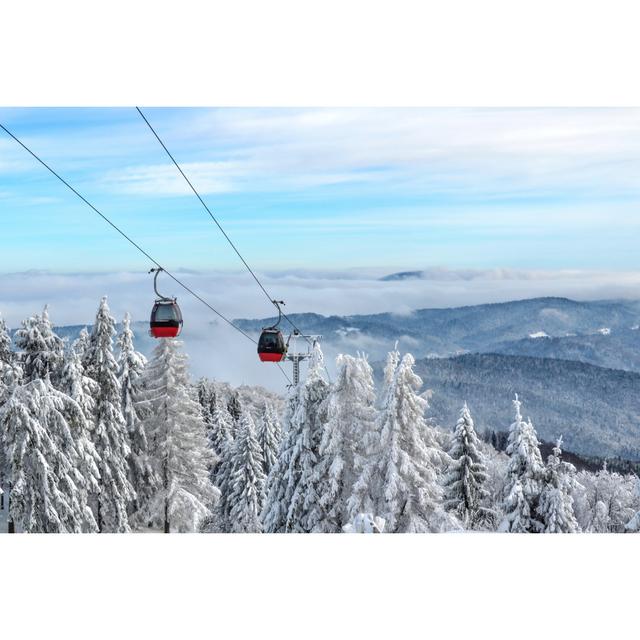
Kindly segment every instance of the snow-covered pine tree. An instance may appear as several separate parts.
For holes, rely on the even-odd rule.
[[[136,492],[136,497],[129,508],[133,518],[138,524],[145,523],[148,518],[147,508],[150,500],[156,489],[157,481],[150,458],[147,436],[136,406],[137,390],[146,362],[145,356],[134,349],[134,334],[131,328],[130,314],[127,312],[124,317],[121,331],[117,339],[117,344],[119,348],[118,361],[118,378],[121,390],[121,407],[126,426],[130,448],[129,463],[129,479]]]
[[[263,461],[263,469],[266,477],[269,473],[276,462],[280,443],[282,435],[281,425],[271,402],[265,400],[257,434],[261,450]]]
[[[96,499],[96,510],[98,525],[102,532],[130,532],[128,517],[129,506],[136,496],[135,491],[128,478],[128,461],[130,450],[125,421],[122,411],[122,393],[117,375],[118,366],[112,350],[115,333],[115,321],[111,314],[104,296],[100,303],[92,333],[89,347],[85,354],[85,366],[87,375],[97,383],[97,388],[92,435],[92,439],[100,458],[101,489]]]
[[[614,471],[609,470],[605,461],[602,468],[594,476],[594,493],[592,497],[594,517],[588,529],[594,532],[602,532],[621,533],[626,530],[626,525],[631,519],[635,512],[634,503],[635,499],[634,495],[635,491],[634,482],[630,479],[626,482],[624,476]]]
[[[209,468],[213,456],[207,445],[204,423],[199,405],[192,396],[193,389],[190,383],[186,356],[179,352],[183,343],[172,339],[162,339],[155,348],[153,358],[144,369],[139,403],[143,410],[143,426],[149,438],[151,453],[159,483],[150,505],[151,520],[158,526],[163,526],[165,531],[193,532],[197,530],[202,519],[208,517],[219,493],[210,481]]]
[[[359,446],[360,455],[355,458],[354,464],[357,476],[348,503],[350,521],[354,521],[359,514],[366,513],[372,513],[379,503],[379,491],[381,491],[381,484],[377,475],[381,452],[381,435],[383,422],[378,415],[368,431],[364,431]],[[382,411],[390,401],[394,378],[400,357],[396,344],[393,350],[389,352],[384,370],[383,386],[377,404]]]
[[[25,382],[49,377],[54,385],[57,386],[59,376],[64,360],[64,344],[61,338],[55,334],[48,313],[48,308],[46,305],[41,315],[37,314],[23,321],[21,328],[16,331],[15,337],[16,345],[20,351],[20,355]]]
[[[576,470],[574,466],[561,460],[562,448],[562,436],[557,441],[552,453],[548,458],[543,480],[543,487],[539,498],[538,513],[542,521],[544,533],[573,533],[580,532],[580,528],[574,514],[571,491],[575,482],[575,474]]]
[[[505,532],[539,532],[544,528],[537,515],[538,504],[544,473],[544,467],[539,448],[539,444],[535,430],[531,422],[523,419],[521,412],[521,403],[516,393],[514,402],[515,412],[515,419],[510,428],[506,452],[509,457],[508,476],[503,503],[504,518],[498,530]]]
[[[90,504],[92,496],[97,496],[100,490],[100,471],[101,461],[92,438],[92,434],[94,427],[95,398],[98,392],[98,386],[96,382],[84,374],[79,354],[73,349],[65,353],[65,361],[60,378],[60,389],[78,404],[84,418],[83,422],[78,422],[73,434],[78,454],[78,464],[77,468],[83,479],[82,487],[85,503]]]
[[[81,463],[73,431],[85,429],[85,417],[79,405],[65,394],[55,389],[48,376],[42,380],[37,379],[16,388],[0,412],[0,430],[3,436],[5,458],[8,464],[8,481],[11,487],[9,517],[23,532],[77,532],[98,530],[86,500],[86,479],[80,471]]]
[[[231,531],[235,533],[258,533],[262,531],[260,515],[264,499],[264,491],[265,475],[263,469],[263,462],[261,449],[256,434],[255,424],[249,411],[245,409],[242,414],[239,421],[238,433],[233,445],[230,480],[230,508]]]
[[[204,376],[197,381],[196,386],[198,401],[200,403],[205,423],[208,423],[208,418],[216,399],[216,394],[209,382]]]
[[[224,456],[223,451],[227,443],[233,440],[233,420],[224,403],[220,399],[214,398],[212,408],[208,413],[208,421],[206,421],[207,439],[216,460],[212,465],[211,469],[212,479],[214,478],[218,467]]]
[[[625,526],[625,531],[630,532],[640,532],[640,510],[638,510]],[[635,496],[638,499],[640,499],[640,479],[636,478],[634,490]]]
[[[451,461],[443,481],[445,498],[445,507],[454,513],[467,529],[492,529],[495,525],[496,513],[488,507],[489,493],[485,487],[488,476],[485,461],[480,449],[480,444],[469,409],[466,402],[461,410],[448,453]]]
[[[267,493],[262,514],[263,527],[266,532],[310,532],[315,528],[318,505],[316,482],[313,472],[318,458],[318,450],[326,417],[326,401],[330,388],[323,375],[323,358],[321,349],[316,342],[309,364],[306,379],[298,384],[290,396],[287,410],[285,434],[279,451],[277,463],[273,466],[267,480]]]
[[[72,347],[73,351],[77,354],[80,359],[81,363],[83,363],[88,350],[89,350],[91,339],[91,337],[87,329],[87,327],[83,327],[79,334],[78,338],[74,341]]]
[[[364,512],[363,514],[359,514],[354,518],[353,522],[343,526],[342,530],[345,533],[382,533],[384,530],[385,523],[383,519]]]
[[[11,346],[11,338],[5,321],[0,315],[0,407],[8,398],[13,388],[22,381],[22,371],[17,356]]]
[[[428,405],[427,401],[417,393],[423,382],[413,370],[415,360],[411,354],[406,354],[396,369],[386,394],[386,401],[379,418],[380,453],[374,469],[369,475],[373,488],[373,495],[375,507],[372,512],[385,519],[385,532],[418,532],[439,531],[455,525],[453,519],[445,515],[441,506],[442,489],[438,481],[438,471],[449,458],[439,447],[432,429],[425,424],[424,413]]]
[[[241,417],[243,408],[241,400],[239,395],[237,391],[233,391],[229,397],[227,405],[227,409],[232,418],[232,429],[234,437],[235,437],[239,424],[240,417]]]
[[[317,481],[319,515],[314,531],[321,532],[341,532],[344,523],[350,520],[348,501],[352,494],[355,481],[368,459],[367,439],[370,435],[376,420],[375,395],[372,370],[364,357],[355,358],[348,355],[339,355],[337,359],[337,379],[331,390],[327,406],[327,420],[324,426],[315,473]]]
[[[203,399],[207,408],[213,403],[211,407],[203,410],[203,416],[206,416],[206,425],[208,445],[213,455],[209,466],[209,471],[211,482],[219,490],[219,494],[211,508],[212,515],[205,519],[201,525],[204,532],[229,532],[231,528],[231,502],[230,498],[233,445],[233,420],[227,409],[226,404],[214,393],[199,398],[202,405]]]
[[[210,532],[227,533],[232,530],[231,510],[232,506],[231,496],[232,486],[231,476],[233,468],[234,438],[230,433],[228,438],[221,441],[219,447],[220,455],[220,459],[218,463],[214,465],[215,471],[212,475],[212,481],[219,491],[219,496],[214,507],[212,516],[207,521],[206,531]],[[227,413],[226,406],[223,410]]]

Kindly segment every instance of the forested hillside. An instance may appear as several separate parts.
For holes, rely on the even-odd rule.
[[[441,424],[451,424],[455,419],[461,400],[468,402],[473,411],[477,427],[482,431],[488,429],[500,431],[506,430],[508,410],[513,394],[520,393],[542,439],[553,442],[561,434],[567,448],[578,453],[594,456],[619,456],[636,460],[640,458],[640,374],[597,367],[583,363],[563,360],[489,354],[467,354],[449,359],[422,359],[417,362],[416,370],[432,393],[430,400],[432,414]]]

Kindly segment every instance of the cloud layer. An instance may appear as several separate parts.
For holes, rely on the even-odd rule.
[[[286,310],[291,313],[314,312],[326,315],[345,315],[386,312],[405,314],[419,308],[459,306],[542,296],[564,296],[576,299],[637,298],[640,290],[640,272],[532,271],[504,269],[478,270],[452,270],[441,268],[424,270],[422,279],[385,283],[378,278],[388,273],[381,270],[353,270],[338,272],[271,273],[262,275],[267,289],[287,301]],[[146,321],[154,298],[151,279],[146,273],[60,274],[44,272],[4,274],[0,279],[0,312],[13,328],[25,317],[40,310],[45,303],[49,303],[52,320],[59,325],[91,323],[101,295],[107,295],[112,312],[119,320],[128,310],[136,321]],[[257,361],[254,345],[222,322],[208,309],[166,278],[159,283],[160,292],[177,295],[185,317],[184,338],[191,357],[194,376],[207,375],[236,383],[263,384],[275,390],[282,389],[283,380],[276,369],[262,366]],[[271,316],[272,310],[252,279],[244,273],[214,272],[180,272],[179,277],[228,318],[262,318]],[[366,351],[368,338],[363,335],[359,348]],[[330,367],[335,354],[329,350],[326,356]]]

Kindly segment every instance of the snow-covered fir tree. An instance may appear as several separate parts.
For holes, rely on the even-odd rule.
[[[538,511],[543,527],[543,533],[575,533],[581,530],[575,517],[573,507],[573,498],[571,494],[572,487],[575,482],[575,467],[561,459],[562,451],[562,438],[560,437],[556,443],[552,453],[548,458],[543,480],[543,487],[539,498]]]
[[[38,379],[44,379],[49,376],[54,386],[58,384],[58,379],[64,360],[64,344],[61,338],[55,334],[49,318],[47,305],[41,315],[37,314],[23,321],[21,327],[16,332],[15,337],[16,345],[19,349],[25,383]]]
[[[316,469],[319,515],[314,531],[321,532],[341,532],[344,523],[351,521],[348,501],[352,494],[355,480],[368,460],[367,439],[373,429],[376,417],[375,402],[375,393],[372,370],[365,358],[340,355],[337,359],[337,379],[331,390],[327,406],[327,420],[324,426]]]
[[[261,448],[257,438],[254,421],[249,411],[245,409],[240,417],[237,437],[234,442],[231,462],[230,485],[230,511],[231,531],[235,533],[258,533],[262,531],[260,515],[264,499],[264,488],[265,478]]]
[[[604,532],[619,533],[625,532],[627,523],[633,518],[636,509],[634,480],[630,478],[626,479],[620,474],[610,470],[605,462],[600,470],[591,477],[592,490],[588,500],[591,504],[591,521],[586,528],[589,532],[606,533]]]
[[[454,513],[467,529],[492,529],[495,524],[496,513],[488,507],[490,495],[485,487],[488,477],[485,461],[480,449],[480,442],[476,434],[473,421],[466,402],[460,413],[448,453],[451,461],[443,482],[445,497],[445,507]]]
[[[232,490],[232,482],[231,477],[233,469],[234,439],[232,435],[227,439],[222,441],[219,448],[220,452],[220,459],[218,463],[214,465],[215,471],[211,476],[213,483],[219,491],[219,496],[213,509],[212,516],[206,520],[206,531],[211,532],[226,533],[231,532],[232,528],[231,508],[232,508],[231,494]]]
[[[214,398],[212,407],[208,414],[208,421],[206,422],[207,438],[210,448],[214,455],[214,462],[212,463],[211,470],[212,477],[215,477],[218,464],[222,461],[226,445],[233,440],[233,420],[224,403],[219,398]]]
[[[55,389],[48,376],[43,380],[34,380],[16,388],[0,412],[0,430],[3,436],[4,454],[8,469],[8,482],[11,488],[9,518],[24,532],[72,532],[97,531],[97,526],[86,500],[88,479],[80,472],[82,466],[73,431],[85,429],[85,417],[79,405],[65,394]]]
[[[373,468],[368,474],[373,488],[372,494],[375,506],[372,512],[385,520],[385,532],[418,532],[439,531],[456,526],[455,519],[446,516],[442,508],[442,489],[438,481],[438,473],[449,457],[439,447],[433,431],[425,422],[424,413],[429,403],[417,393],[423,382],[413,370],[415,360],[411,354],[406,354],[396,369],[385,395],[385,403],[379,418],[380,452]],[[389,368],[393,366],[393,355],[389,360]]]
[[[257,434],[263,460],[263,470],[266,477],[276,462],[280,443],[282,436],[282,431],[280,422],[271,402],[265,400],[259,423]]]
[[[151,453],[159,483],[150,503],[149,513],[152,522],[159,526],[163,526],[165,531],[191,532],[198,530],[201,520],[209,516],[218,495],[217,489],[210,483],[209,470],[213,455],[207,445],[204,422],[199,404],[192,395],[193,389],[190,382],[186,356],[181,353],[182,342],[170,339],[161,339],[155,349],[153,358],[144,369],[139,402],[143,412],[143,426],[149,438]]]
[[[129,467],[128,462],[130,451],[125,421],[122,411],[122,393],[117,374],[118,366],[113,351],[113,344],[115,333],[115,321],[110,312],[104,296],[100,303],[92,333],[89,347],[85,354],[86,373],[97,383],[92,434],[92,439],[100,459],[100,476],[101,480],[100,493],[95,497],[96,518],[101,532],[126,532],[130,530],[128,519],[129,506],[136,496],[135,491],[129,480]]]
[[[214,406],[218,399],[218,395],[213,384],[204,377],[199,379],[196,385],[197,397],[202,409],[203,418],[208,425],[208,418],[209,418]]]
[[[130,508],[134,519],[139,523],[143,523],[148,519],[148,515],[145,511],[157,485],[157,481],[149,455],[148,439],[136,405],[138,387],[141,375],[146,364],[145,356],[134,349],[134,334],[131,328],[130,314],[126,313],[123,320],[122,329],[117,338],[118,351],[118,379],[121,390],[121,407],[126,426],[130,449],[129,460],[129,479],[136,492],[136,497]]]
[[[219,494],[216,500],[216,504],[212,505],[212,515],[203,522],[203,530],[207,532],[231,532],[231,479],[233,452],[233,420],[227,409],[226,405],[216,393],[211,393],[201,397],[201,405],[204,399],[205,407],[210,407],[203,412],[208,421],[206,425],[208,445],[213,455],[209,467],[209,471],[212,484],[218,488]]]
[[[94,443],[92,434],[94,427],[95,398],[98,393],[98,386],[96,382],[85,375],[79,354],[73,349],[65,353],[65,361],[60,378],[60,389],[76,402],[82,412],[84,419],[83,423],[78,423],[73,432],[78,454],[78,470],[84,480],[82,488],[85,502],[90,503],[92,496],[97,496],[100,491],[100,472],[101,460]]]
[[[508,474],[503,506],[504,518],[500,525],[500,531],[523,533],[528,532],[540,532],[544,527],[538,516],[538,504],[545,469],[541,456],[537,436],[531,421],[524,421],[521,412],[521,403],[516,393],[514,402],[515,414],[515,419],[510,428],[506,452],[509,457]]]
[[[0,315],[0,407],[8,398],[12,390],[22,380],[22,371],[17,356],[11,346],[12,343],[6,323]]]
[[[81,362],[84,362],[85,357],[90,347],[91,337],[87,327],[83,327],[80,332],[78,338],[73,342],[72,347],[73,351],[77,354]]]
[[[371,514],[365,513],[367,514],[359,514],[354,518],[353,522],[343,526],[343,533],[382,533],[384,530],[385,523],[382,518],[376,517]]]
[[[239,421],[242,414],[243,409],[241,400],[239,395],[237,391],[233,391],[229,397],[227,405],[227,409],[232,418],[232,429],[234,437],[235,437],[239,424]]]
[[[323,376],[323,357],[319,346],[316,342],[309,364],[306,379],[300,382],[290,396],[287,410],[285,434],[281,443],[277,462],[272,468],[267,480],[267,493],[262,514],[263,527],[266,532],[312,532],[317,523],[318,509],[317,483],[314,473],[324,423],[326,419],[326,402],[329,391],[329,385]]]
[[[638,510],[625,526],[625,530],[629,532],[640,532],[640,510]],[[640,499],[640,479],[636,478],[634,490],[635,496],[636,498]]]
[[[355,457],[354,464],[356,476],[351,495],[348,501],[350,520],[354,520],[359,514],[372,512],[378,505],[380,501],[378,492],[382,486],[377,476],[382,448],[381,435],[383,423],[377,416],[368,431],[363,430],[359,447],[360,454]],[[390,401],[390,397],[393,387],[393,381],[400,358],[396,343],[394,350],[388,353],[384,369],[383,388],[377,404],[382,411]]]

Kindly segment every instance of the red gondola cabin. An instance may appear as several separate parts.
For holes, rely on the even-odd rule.
[[[273,328],[263,329],[259,339],[257,351],[261,362],[280,362],[284,360],[286,356],[286,347],[284,339],[281,332],[278,329]]]
[[[183,321],[181,312],[176,300],[165,299],[156,301],[151,313],[150,324],[150,334],[156,338],[175,338],[181,333]]]

